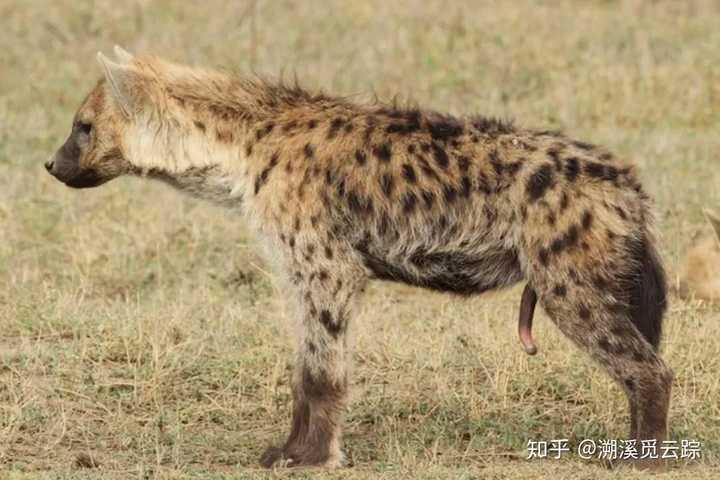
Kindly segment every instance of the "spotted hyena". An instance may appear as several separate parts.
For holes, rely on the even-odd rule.
[[[261,464],[341,466],[341,418],[348,396],[349,330],[356,304],[370,279],[390,280],[466,296],[526,281],[520,324],[528,325],[536,299],[561,331],[606,369],[627,393],[631,413],[630,438],[665,440],[672,372],[657,354],[666,299],[665,276],[650,229],[650,205],[632,166],[602,148],[550,131],[535,131],[481,116],[457,117],[419,109],[376,104],[364,105],[290,86],[174,64],[149,56],[134,57],[118,48],[115,61],[98,54],[105,74],[77,111],[69,138],[45,167],[53,176],[73,188],[95,187],[123,174],[152,178],[237,211],[269,247],[297,324],[292,423],[284,445],[265,451]]]

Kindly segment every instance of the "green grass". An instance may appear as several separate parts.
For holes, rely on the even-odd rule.
[[[703,227],[701,207],[720,205],[720,6],[714,1],[475,2],[409,1],[330,2],[260,1],[253,20],[246,2],[112,2],[108,0],[68,2],[0,2],[0,380],[0,478],[12,480],[44,478],[440,478],[636,478],[642,474],[609,471],[571,455],[562,460],[526,461],[528,439],[625,438],[628,415],[622,393],[539,313],[535,328],[541,354],[526,358],[515,337],[518,289],[467,300],[382,283],[374,284],[357,321],[353,401],[346,418],[345,445],[352,466],[337,472],[265,472],[256,467],[262,449],[280,440],[290,421],[290,335],[281,293],[240,223],[224,211],[187,199],[161,185],[124,178],[92,191],[71,191],[49,177],[41,165],[64,140],[76,107],[100,74],[93,55],[118,43],[135,52],[151,52],[184,62],[299,77],[306,86],[364,99],[375,93],[446,111],[515,117],[521,125],[563,129],[571,135],[605,145],[636,162],[657,206],[657,225],[673,283],[684,251]],[[704,458],[690,464],[675,464],[666,478],[715,478],[720,465],[720,309],[672,297],[663,352],[676,374],[671,411],[671,437],[702,440]],[[100,465],[96,469],[81,466],[88,454]]]

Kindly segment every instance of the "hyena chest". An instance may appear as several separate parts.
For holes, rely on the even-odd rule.
[[[376,279],[396,281],[429,289],[466,295],[474,294],[514,284],[523,278],[517,252],[496,246],[476,248],[448,247],[442,248],[432,248],[428,246],[421,246],[411,249],[396,251],[386,251],[366,245],[358,245],[356,248],[362,257],[364,264]]]

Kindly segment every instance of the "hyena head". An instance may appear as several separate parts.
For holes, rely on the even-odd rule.
[[[104,75],[85,99],[74,117],[70,134],[65,142],[45,165],[49,173],[70,187],[79,188],[95,187],[124,174],[137,173],[148,167],[142,157],[157,156],[158,152],[149,151],[160,145],[166,145],[173,139],[148,138],[148,131],[159,132],[160,128],[147,128],[160,117],[168,119],[173,117],[171,109],[164,108],[168,103],[161,85],[168,75],[173,75],[172,66],[152,57],[136,57],[115,46],[116,61],[109,60],[100,52],[97,58],[103,69]],[[171,122],[175,125],[180,125],[184,122]]]

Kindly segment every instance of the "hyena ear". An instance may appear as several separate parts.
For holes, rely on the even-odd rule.
[[[99,51],[97,57],[98,61],[103,69],[104,73],[112,92],[114,98],[122,112],[126,117],[130,118],[134,110],[133,105],[133,84],[139,80],[137,72],[131,67],[127,65],[121,65],[110,60]]]
[[[720,217],[710,211],[711,210],[706,209],[704,211],[706,217],[713,228],[717,238],[720,243]]]
[[[134,58],[134,57],[131,53],[116,44],[113,49],[115,56],[119,63],[123,64],[127,64],[131,62]]]

